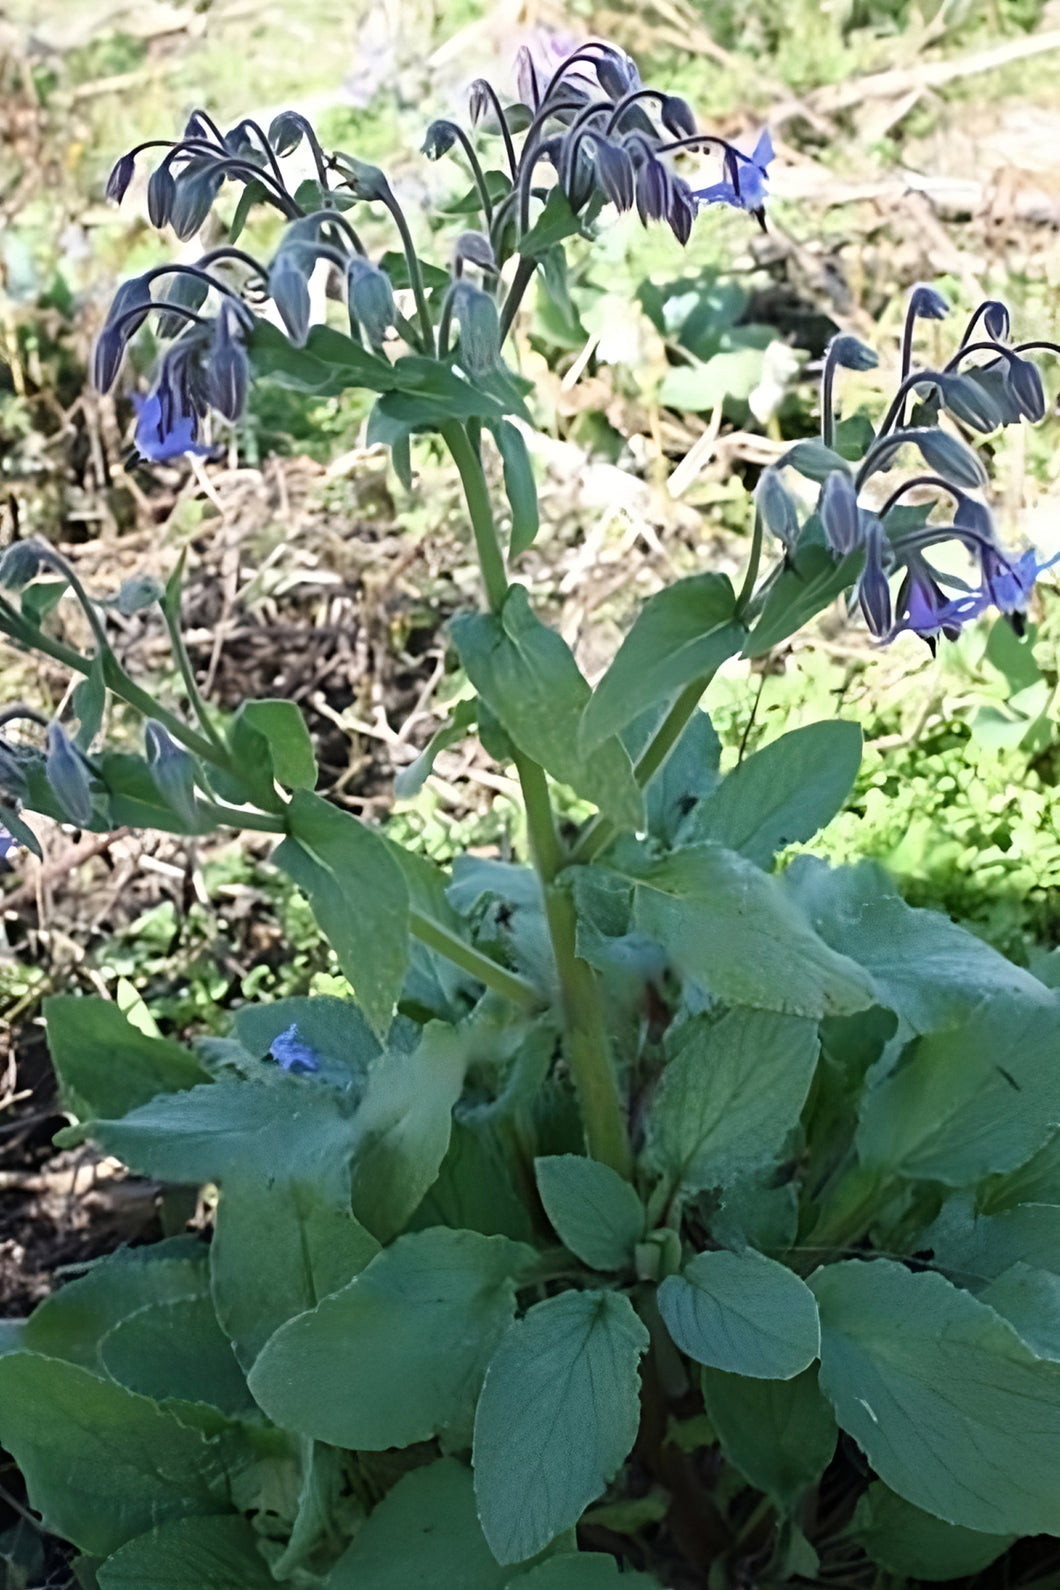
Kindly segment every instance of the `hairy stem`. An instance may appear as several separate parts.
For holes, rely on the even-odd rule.
[[[410,913],[410,929],[413,935],[429,948],[436,951],[491,989],[527,1011],[533,1012],[542,1009],[545,1003],[542,995],[527,980],[496,963],[438,923],[416,911]]]
[[[451,420],[441,427],[441,433],[458,469],[475,538],[477,552],[490,609],[499,614],[509,591],[504,561],[494,522],[488,488],[481,462],[464,426],[459,421]]]

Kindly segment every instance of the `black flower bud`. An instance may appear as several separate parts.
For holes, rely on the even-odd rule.
[[[281,157],[291,154],[300,144],[304,136],[304,126],[301,119],[295,112],[284,111],[277,114],[271,121],[267,135],[269,143],[277,155]]]
[[[660,107],[660,117],[666,130],[673,136],[678,138],[695,136],[698,131],[694,114],[691,108],[685,100],[677,96],[665,96]]]
[[[148,185],[148,212],[152,225],[161,230],[168,223],[176,194],[176,183],[167,163],[163,162],[151,175]]]
[[[135,157],[130,154],[125,154],[116,162],[109,175],[106,186],[105,194],[107,198],[120,204],[130,184],[135,168]]]
[[[431,160],[437,160],[451,149],[456,141],[458,134],[456,126],[449,120],[439,119],[432,122],[427,129],[421,151]]]

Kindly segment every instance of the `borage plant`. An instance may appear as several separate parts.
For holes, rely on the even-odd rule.
[[[436,432],[456,461],[488,602],[452,623],[452,644],[475,692],[425,750],[413,779],[429,777],[435,749],[471,732],[521,780],[529,847],[525,865],[460,855],[448,875],[319,796],[312,744],[292,703],[250,700],[225,721],[202,701],[180,632],[180,581],[122,589],[117,604],[161,603],[194,723],[128,676],[109,641],[105,610],[49,546],[22,541],[6,552],[0,623],[10,637],[76,669],[75,730],[43,721],[0,749],[5,823],[29,845],[22,807],[100,831],[121,823],[198,835],[227,824],[281,835],[273,858],[309,899],[354,997],[308,997],[240,1008],[231,1036],[190,1047],[141,1033],[104,999],[50,998],[47,1033],[75,1143],[86,1137],[137,1173],[210,1190],[212,1241],[180,1236],[92,1264],[2,1337],[0,1431],[47,1526],[78,1546],[80,1580],[101,1590],[459,1586],[466,1590],[876,1582],[874,1562],[901,1580],[975,1573],[1025,1535],[1060,1534],[1060,1012],[1054,992],[943,917],[907,907],[876,868],[774,863],[839,811],[859,767],[858,726],[828,721],[785,735],[723,777],[703,694],[728,658],[764,656],[845,591],[881,640],[908,629],[934,643],[993,606],[1019,626],[1040,564],[1001,545],[984,501],[982,455],[960,437],[1045,414],[1041,379],[998,303],[985,304],[944,370],[911,369],[916,319],[946,311],[932,288],[913,293],[896,398],[857,458],[834,414],[837,373],[876,362],[867,346],[839,335],[824,361],[821,438],[797,442],[760,481],[748,568],[739,590],[714,571],[682,579],[648,600],[595,690],[507,572],[538,527],[524,384],[502,364],[501,345],[535,269],[561,293],[566,239],[588,231],[605,200],[688,234],[699,199],[760,211],[769,143],[748,156],[698,132],[684,102],[646,88],[620,51],[594,43],[541,71],[522,60],[522,103],[507,107],[485,82],[471,96],[490,144],[445,121],[429,129],[428,154],[462,153],[482,227],[456,238],[446,271],[422,262],[385,174],[322,147],[298,115],[222,132],[198,113],[149,179],[152,218],[192,235],[228,180],[243,184],[232,233],[256,199],[280,209],[286,226],[268,265],[231,244],[124,284],[97,347],[96,378],[108,387],[134,330],[154,312],[169,343],[136,430],[148,459],[204,448],[210,412],[237,418],[251,373],[324,394],[362,386],[379,394],[368,428],[407,479],[412,434]],[[108,692],[143,715],[146,754],[97,745]],[[50,634],[46,614],[68,589],[86,612],[95,646],[84,656]],[[350,333],[311,321],[309,278],[321,263],[349,303]],[[370,260],[349,216],[389,210],[402,249]],[[696,195],[670,161],[702,146],[720,151],[723,177]],[[551,780],[597,808],[578,833],[556,823]],[[499,451],[511,531],[504,549],[488,483],[487,435]],[[283,162],[304,143],[316,173],[291,193]],[[918,450],[928,471],[884,487],[903,448]],[[122,196],[136,152],[116,166],[110,191]],[[783,553],[760,580],[767,531]]]

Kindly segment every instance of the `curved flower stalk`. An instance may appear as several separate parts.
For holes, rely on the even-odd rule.
[[[903,332],[900,383],[874,438],[861,459],[845,459],[836,452],[835,379],[841,369],[866,370],[877,364],[875,352],[848,334],[835,337],[827,350],[821,380],[821,443],[799,443],[763,475],[756,496],[760,524],[778,537],[789,559],[809,543],[824,544],[836,567],[861,562],[852,597],[872,635],[885,642],[906,631],[918,635],[934,650],[939,638],[956,639],[965,625],[992,609],[1005,616],[1019,635],[1023,633],[1027,608],[1037,577],[1060,560],[1060,554],[1042,561],[1034,550],[1013,551],[1002,546],[989,508],[978,497],[988,480],[978,454],[960,437],[937,423],[944,410],[963,432],[986,434],[1022,420],[1040,421],[1047,410],[1041,376],[1028,354],[1036,350],[1060,351],[1044,340],[1009,346],[1009,311],[996,300],[985,301],[973,314],[957,351],[941,370],[913,368],[914,325],[919,318],[942,319],[949,309],[936,289],[920,284],[911,294]],[[816,512],[801,524],[794,499],[780,480],[784,464],[821,483]],[[906,479],[880,502],[876,483],[908,447],[917,449],[930,470]],[[948,546],[962,550],[970,566],[970,579],[936,566],[933,556]],[[931,519],[937,505],[946,502],[949,510],[941,523]],[[902,501],[914,490],[922,499],[915,507]],[[934,502],[923,504],[925,492],[934,493]]]
[[[307,119],[291,111],[276,116],[266,131],[247,118],[225,133],[205,112],[195,111],[179,139],[146,141],[124,154],[111,171],[106,194],[119,202],[128,190],[138,157],[149,151],[164,151],[148,182],[148,210],[156,227],[171,226],[182,241],[195,235],[227,182],[243,187],[227,246],[211,250],[195,266],[162,266],[121,286],[95,349],[93,377],[101,391],[112,387],[131,337],[152,313],[165,349],[149,396],[139,404],[135,447],[150,462],[209,452],[209,415],[234,423],[243,412],[256,335],[266,303],[296,349],[306,344],[312,319],[309,279],[323,261],[348,302],[351,336],[379,355],[386,339],[399,339],[416,354],[453,361],[472,379],[499,366],[501,346],[537,265],[593,221],[603,204],[637,212],[643,225],[661,222],[686,243],[700,207],[723,202],[762,218],[771,143],[764,133],[751,155],[698,128],[693,110],[679,97],[644,85],[633,62],[619,48],[598,40],[575,46],[553,40],[537,51],[521,49],[515,69],[522,101],[508,105],[493,85],[481,78],[470,89],[471,126],[500,141],[504,168],[491,171],[480,155],[481,140],[450,118],[437,119],[428,128],[422,150],[433,160],[453,152],[468,163],[474,182],[482,228],[462,233],[445,271],[447,288],[437,287],[440,272],[419,260],[406,216],[384,172],[341,152],[326,153]],[[396,279],[390,261],[371,261],[346,212],[355,204],[382,204],[400,237],[405,269]],[[277,208],[288,223],[272,260],[261,261],[234,245],[254,202]],[[703,149],[720,155],[724,180],[695,192],[674,167],[678,156]],[[315,176],[295,186],[288,163],[297,151],[308,152]],[[402,289],[412,294],[410,319],[397,308]],[[450,351],[453,323],[460,335]]]

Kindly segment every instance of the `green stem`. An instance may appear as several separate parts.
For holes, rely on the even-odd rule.
[[[189,701],[204,731],[217,750],[228,761],[228,749],[210,718],[206,705],[200,693],[186,646],[179,627],[179,619],[167,606],[164,611],[172,649],[179,667]]]
[[[541,994],[527,980],[497,964],[443,926],[415,910],[410,915],[410,929],[414,936],[431,949],[436,951],[496,992],[528,1011],[535,1012],[543,1008],[545,1002]]]
[[[536,268],[536,260],[521,255],[502,311],[500,322],[500,337],[502,345],[509,332],[520,304]]]
[[[645,787],[663,765],[696,709],[716,670],[686,685],[677,698],[661,724],[635,764],[634,771],[638,786]],[[598,813],[591,821],[568,858],[570,864],[584,864],[592,860],[609,841],[615,832],[614,823]]]
[[[741,619],[753,593],[758,574],[763,540],[763,525],[760,513],[756,507],[754,522],[752,544],[745,576],[735,604],[735,615]]]
[[[425,350],[432,357],[435,352],[434,334],[420,264],[406,219],[400,205],[387,186],[387,191],[382,197],[384,203],[389,210],[399,232],[408,267],[410,281],[415,299]]]
[[[458,469],[474,533],[477,551],[490,608],[495,614],[500,612],[508,593],[508,584],[504,561],[496,531],[487,484],[479,455],[472,445],[465,428],[459,421],[449,420],[441,428],[441,433]]]
[[[240,808],[231,808],[199,799],[198,808],[202,815],[210,819],[219,826],[280,834],[286,833],[288,827],[284,817],[255,811],[246,811]]]
[[[124,671],[109,647],[103,654],[104,681],[113,693],[147,717],[152,717],[168,729],[174,738],[205,761],[231,770],[231,761],[227,754],[222,762],[215,745],[192,729],[135,683]],[[39,652],[86,676],[90,673],[94,660],[50,637],[20,618],[7,603],[3,603],[0,612],[3,627],[15,642],[29,650]]]

